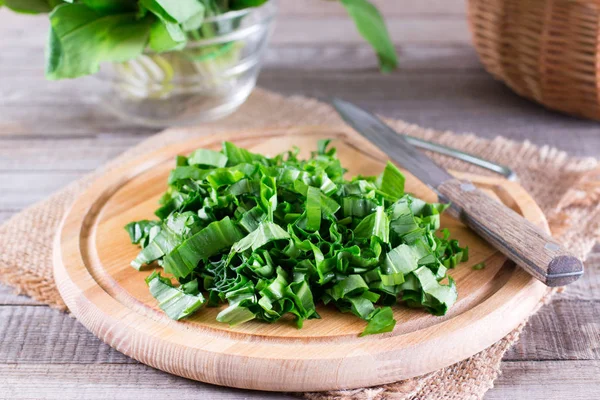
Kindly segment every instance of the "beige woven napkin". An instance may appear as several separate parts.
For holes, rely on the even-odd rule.
[[[194,136],[216,133],[220,131],[265,127],[282,127],[302,125],[340,125],[341,121],[329,106],[315,100],[297,97],[286,98],[257,88],[239,111],[224,120],[194,128],[168,130],[152,137],[126,152],[99,170],[71,184],[51,197],[28,208],[10,219],[0,227],[0,282],[14,287],[17,291],[61,310],[66,308],[56,289],[52,273],[52,240],[59,222],[75,197],[101,173],[145,152]],[[472,135],[462,135],[425,129],[399,121],[389,121],[391,125],[403,132],[449,145],[510,166],[516,170],[523,185],[546,213],[555,236],[559,236],[568,247],[581,257],[586,257],[600,234],[600,166],[597,160],[569,158],[565,153],[546,147],[539,148],[529,143],[519,143],[500,138],[485,140]],[[419,377],[383,386],[346,391],[303,394],[308,399],[481,399],[498,375],[502,356],[518,338],[523,325],[494,345],[470,358],[444,369]],[[450,168],[481,173],[477,168],[455,160],[436,155],[437,161]]]

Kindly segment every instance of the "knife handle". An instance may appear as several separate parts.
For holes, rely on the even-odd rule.
[[[583,265],[581,261],[563,248],[558,242],[535,225],[504,205],[488,196],[469,182],[464,182],[457,179],[453,179],[443,183],[437,189],[443,200],[451,202],[453,211],[458,214],[459,219],[505,255],[537,279],[549,286],[562,286],[575,281],[583,274]]]

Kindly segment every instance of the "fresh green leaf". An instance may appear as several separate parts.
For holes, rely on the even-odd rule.
[[[156,52],[162,52],[176,50],[184,47],[187,39],[185,34],[182,29],[177,23],[161,20],[156,20],[152,25],[150,30],[149,45],[150,49]]]
[[[389,72],[395,69],[398,63],[395,49],[384,22],[383,18],[375,6],[367,0],[340,0],[343,5],[354,22],[360,34],[369,42],[376,52],[379,60],[380,67],[383,72]]]
[[[98,71],[101,62],[123,62],[136,57],[142,53],[148,40],[152,18],[145,18],[138,20],[135,13],[127,13],[111,15],[106,15],[90,8],[83,4],[64,4],[55,8],[50,15],[51,26],[49,42],[47,53],[46,76],[51,79],[73,78],[94,73]]]
[[[257,229],[249,234],[241,240],[235,243],[231,247],[231,252],[238,253],[251,249],[255,251],[270,242],[277,240],[284,240],[290,237],[287,231],[283,230],[280,226],[271,222],[264,221],[260,223]]]
[[[200,12],[194,15],[182,23],[181,24],[182,29],[187,32],[194,31],[198,30],[202,25],[204,21],[206,12],[204,9],[203,12]],[[221,47],[221,49],[225,48],[227,47]]]
[[[152,229],[153,228],[160,225],[157,221],[141,220],[142,221],[132,222],[126,225],[125,228],[129,234],[130,238],[132,244],[142,244],[142,247],[146,247],[142,243],[148,238]]]
[[[475,270],[481,270],[485,268],[485,262],[481,262],[472,266],[472,269]]]
[[[368,290],[368,286],[360,275],[354,274],[342,279],[334,285],[331,290],[331,295],[334,300],[343,299],[347,296],[358,295],[362,294],[364,291]]]
[[[321,213],[321,191],[317,188],[311,186],[308,187],[306,204],[306,216],[307,218],[306,229],[310,231],[315,231],[319,230],[321,223],[322,216]]]
[[[199,14],[203,15],[205,9],[203,3],[198,0],[140,0],[140,4],[142,5],[160,18],[167,21],[179,23],[183,23],[193,18]]]
[[[381,268],[382,270],[382,281],[387,285],[397,285],[404,282],[404,276],[418,268],[418,262],[419,258],[412,247],[405,244],[401,244],[387,253],[386,258]]]
[[[201,260],[206,260],[210,257],[234,245],[242,236],[236,225],[227,216],[223,220],[213,222],[205,228],[180,244],[169,252],[164,259],[164,266],[165,272],[173,274],[177,278],[187,277],[198,265]]]
[[[457,298],[457,292],[453,280],[450,280],[449,286],[440,284],[432,271],[426,267],[421,267],[413,272],[419,282],[424,293],[424,294],[430,298],[422,304],[431,312],[437,315],[444,315],[447,311],[455,302]]]
[[[227,293],[225,298],[229,301],[229,306],[220,312],[216,317],[217,321],[227,323],[231,326],[234,326],[246,322],[255,318],[257,316],[247,307],[256,303],[256,296],[254,292],[254,285],[250,284],[244,284],[244,285]]]
[[[198,149],[192,153],[189,157],[187,161],[189,165],[198,165],[206,167],[214,167],[218,168],[225,167],[227,163],[227,157],[223,153],[205,149]]]
[[[375,213],[370,214],[361,221],[354,231],[355,237],[362,239],[368,239],[372,237],[377,237],[384,243],[389,243],[389,219],[383,206],[377,206]]]
[[[81,0],[81,2],[90,8],[97,11],[101,12],[105,14],[137,12],[138,5],[136,0]],[[68,1],[66,2],[73,3],[73,1]]]
[[[400,198],[404,195],[404,188],[405,178],[404,176],[395,165],[388,161],[385,168],[381,178],[381,183],[380,190],[394,199],[394,201]]]
[[[4,5],[5,6],[16,12],[30,14],[47,13],[51,11],[57,2],[45,0],[3,0],[0,2],[0,6]]]
[[[251,7],[257,7],[262,5],[268,1],[269,0],[229,0],[229,6],[231,10],[239,10]]]
[[[344,216],[364,217],[375,212],[377,205],[375,202],[369,199],[354,197],[344,197],[342,205],[343,211]]]
[[[254,162],[263,160],[262,156],[252,153],[245,149],[236,146],[230,142],[223,142],[223,152],[228,159],[228,166]]]
[[[201,308],[205,301],[204,297],[199,293],[195,295],[186,294],[181,288],[174,288],[169,281],[161,277],[159,273],[153,273],[147,281],[152,296],[157,299],[159,307],[171,318],[177,320],[187,317],[194,313]]]
[[[373,311],[369,318],[369,321],[366,328],[364,330],[359,336],[364,336],[373,334],[377,334],[394,331],[393,330],[396,324],[396,321],[393,316],[393,310],[389,307],[382,307],[384,308],[379,308]]]

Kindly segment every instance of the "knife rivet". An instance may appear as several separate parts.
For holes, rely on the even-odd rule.
[[[466,192],[470,192],[476,190],[476,187],[470,182],[464,182],[466,183],[461,183],[460,187],[462,191]]]
[[[549,242],[544,245],[545,249],[552,251],[556,251],[560,249],[560,247],[559,245],[554,243]]]

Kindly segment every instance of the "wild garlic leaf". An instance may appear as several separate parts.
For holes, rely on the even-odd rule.
[[[136,12],[138,8],[138,4],[137,0],[81,0],[81,2],[90,8],[100,12],[108,14],[130,12]],[[73,1],[68,1],[66,2],[73,3]]]
[[[390,72],[396,68],[398,63],[396,51],[389,35],[382,16],[375,6],[367,0],[340,0],[343,5],[354,22],[360,34],[371,44],[378,56],[380,67],[383,72]]]
[[[380,190],[388,195],[393,198],[393,201],[396,201],[401,198],[404,194],[404,186],[405,180],[404,176],[395,165],[388,161],[381,177],[381,181]]]
[[[377,334],[394,331],[393,330],[396,324],[396,321],[393,316],[393,310],[389,307],[375,309],[372,313],[368,318],[368,322],[367,326],[360,336],[364,336],[373,334]]]
[[[243,237],[238,227],[227,216],[219,221],[214,221],[194,235],[182,242],[176,247],[171,250],[164,258],[164,266],[165,272],[173,274],[177,278],[183,278],[188,276],[196,267],[201,260],[206,260],[216,254],[229,248],[235,243]]]
[[[239,10],[251,7],[257,7],[262,5],[268,1],[269,0],[229,0],[229,8],[232,10]]]
[[[202,2],[197,0],[179,0],[175,1],[171,0],[140,0],[140,3],[150,11],[163,20],[179,23],[183,23],[196,16],[199,14],[203,16],[205,8]]]
[[[4,5],[9,8],[13,11],[21,13],[30,14],[46,13],[51,11],[54,7],[61,2],[57,0],[55,1],[41,0],[0,0],[0,7]]]
[[[172,319],[177,320],[184,318],[194,313],[205,304],[205,300],[201,293],[194,295],[186,294],[182,287],[177,288],[173,287],[169,280],[162,278],[160,273],[155,272],[148,277],[147,282],[151,295],[157,299],[159,307]]]
[[[178,23],[158,19],[153,22],[150,29],[149,44],[150,49],[158,53],[162,52],[182,49],[185,45],[187,40],[185,33]]]
[[[50,79],[75,78],[97,72],[101,62],[123,62],[136,57],[142,53],[148,40],[149,28],[153,21],[148,17],[138,20],[135,13],[130,13],[107,15],[92,9],[83,4],[64,4],[55,8],[50,15],[51,28],[47,53],[46,76]]]

